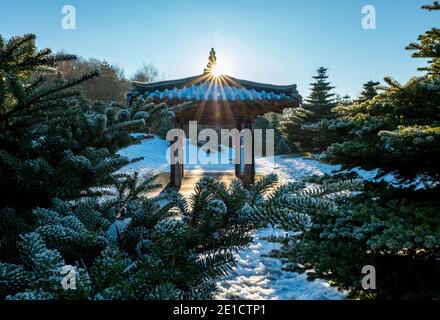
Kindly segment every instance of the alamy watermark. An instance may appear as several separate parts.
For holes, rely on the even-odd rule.
[[[376,270],[374,266],[370,265],[366,265],[365,267],[364,265],[361,271],[363,275],[364,273],[365,275],[362,279],[361,284],[363,289],[366,290],[376,290]]]
[[[61,268],[61,272],[64,276],[61,281],[61,285],[64,290],[76,290],[76,279],[77,275],[76,268],[75,266],[67,265],[66,265]]]
[[[371,5],[366,5],[362,7],[362,14],[364,15],[361,22],[361,25],[364,30],[376,30],[377,26],[376,19],[376,10],[375,6]]]
[[[62,7],[61,12],[63,16],[61,22],[61,27],[65,30],[76,30],[77,26],[76,19],[76,8],[72,5],[66,5]]]

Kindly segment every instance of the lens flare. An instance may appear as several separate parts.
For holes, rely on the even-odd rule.
[[[220,64],[217,63],[216,66],[215,64],[211,70],[211,74],[215,77],[217,77],[223,74],[223,71]]]

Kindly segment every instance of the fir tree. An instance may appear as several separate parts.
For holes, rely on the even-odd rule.
[[[440,298],[439,285],[440,220],[437,213],[440,206],[438,199],[440,172],[438,167],[440,151],[440,112],[440,79],[436,70],[435,46],[437,35],[435,31],[427,33],[420,38],[425,57],[433,57],[428,68],[428,76],[411,79],[407,84],[401,84],[390,78],[385,79],[387,86],[375,96],[348,104],[340,104],[333,110],[337,117],[330,121],[321,121],[320,128],[324,132],[334,130],[343,134],[344,139],[331,145],[324,154],[323,159],[350,168],[379,169],[381,175],[392,173],[404,182],[396,188],[388,183],[365,183],[364,190],[359,193],[358,183],[344,182],[347,177],[327,177],[310,179],[310,189],[302,192],[314,194],[313,200],[305,199],[297,194],[303,186],[295,184],[280,191],[281,196],[268,201],[269,208],[258,219],[269,221],[291,232],[287,237],[279,240],[283,245],[274,255],[285,260],[287,270],[306,272],[310,279],[326,279],[339,288],[349,290],[349,297],[368,299],[436,299]],[[360,283],[364,275],[360,272],[365,265],[373,265],[377,271],[377,290],[365,290]],[[438,2],[425,8],[438,9]]]
[[[306,183],[294,183],[280,188],[270,197],[262,214],[256,214],[255,220],[268,222],[289,232],[286,236],[275,240],[282,244],[281,249],[272,252],[272,256],[283,260],[288,271],[306,273],[309,279],[325,279],[340,289],[347,290],[350,298],[375,299],[436,299],[440,298],[439,287],[440,283],[438,254],[440,245],[440,222],[436,214],[439,207],[438,197],[434,196],[439,190],[412,192],[414,191],[390,188],[385,185],[363,184],[358,180],[346,180],[347,177],[326,177],[309,179],[312,184],[306,188]],[[362,268],[367,265],[373,265],[377,271],[377,290],[364,290],[361,283],[363,277]]]
[[[361,95],[358,99],[359,102],[364,102],[373,98],[378,95],[378,91],[377,88],[380,84],[380,82],[370,81],[363,85],[363,92],[362,90]]]
[[[259,226],[252,219],[254,213],[264,205],[264,194],[273,188],[277,181],[276,175],[267,176],[250,189],[246,190],[238,179],[229,186],[208,177],[198,181],[189,204],[184,197],[174,191],[170,191],[155,198],[147,198],[142,194],[152,187],[150,183],[154,178],[143,180],[136,175],[122,175],[113,187],[102,193],[105,197],[90,197],[71,202],[54,199],[52,209],[35,209],[33,213],[38,226],[33,232],[23,235],[19,244],[20,251],[19,264],[0,263],[0,292],[11,299],[206,299],[214,296],[217,281],[228,272],[235,263],[235,252],[246,247],[251,240],[251,232]],[[66,263],[82,266],[77,268],[77,284],[79,290],[63,290],[61,286],[62,270]]]
[[[436,77],[440,76],[440,51],[439,47],[440,37],[440,28],[433,28],[424,34],[419,36],[417,43],[411,43],[407,48],[407,50],[416,51],[412,54],[414,58],[426,58],[430,59],[427,67],[419,68],[420,71],[427,71],[429,75]],[[431,11],[436,11],[440,10],[440,4],[438,1],[434,1],[431,5],[426,5],[421,8],[423,9]]]
[[[311,92],[309,96],[305,101],[304,107],[313,113],[311,120],[315,120],[325,118],[331,118],[332,116],[331,110],[335,105],[335,99],[334,101],[335,94],[330,92],[336,87],[331,86],[330,82],[328,80],[329,76],[327,75],[328,69],[323,67],[319,67],[317,71],[317,75],[312,78],[315,79],[315,82],[311,84]]]
[[[283,129],[284,133],[292,144],[297,144],[302,151],[310,151],[314,152],[323,150],[328,144],[326,137],[320,135],[315,126],[322,120],[328,120],[334,117],[332,110],[336,105],[335,100],[335,94],[331,92],[334,88],[328,80],[327,68],[321,67],[317,71],[317,75],[312,78],[316,80],[311,85],[311,93],[301,108],[293,109],[286,116],[283,122]]]
[[[139,142],[147,136],[129,134],[134,131],[149,134],[153,123],[164,117],[171,116],[176,109],[187,107],[183,105],[169,107],[163,104],[156,104],[149,100],[140,99],[130,107],[116,104],[96,103],[92,105],[85,100],[78,98],[78,94],[67,89],[99,74],[95,72],[73,79],[47,83],[44,80],[55,71],[58,62],[74,59],[74,56],[52,55],[49,49],[38,51],[35,45],[35,37],[31,35],[13,38],[7,42],[2,41],[0,69],[0,87],[2,94],[0,98],[0,152],[1,186],[5,193],[0,202],[0,207],[9,206],[22,212],[26,212],[36,206],[48,206],[53,197],[75,198],[90,188],[112,182],[111,173],[128,164],[127,160],[116,154],[119,149]]]
[[[352,104],[353,100],[352,99],[349,95],[339,96],[341,95],[336,95],[336,105],[348,105]]]
[[[15,299],[206,299],[214,296],[217,281],[235,265],[235,252],[246,247],[251,242],[251,234],[259,225],[251,220],[254,211],[265,204],[264,194],[274,187],[278,179],[273,175],[264,178],[252,188],[246,190],[238,179],[229,186],[209,178],[199,181],[189,202],[175,191],[167,191],[154,198],[145,197],[145,193],[154,188],[155,176],[149,177],[117,173],[129,161],[116,153],[121,148],[136,143],[148,137],[155,122],[162,117],[173,117],[175,111],[187,108],[189,104],[170,106],[155,103],[148,99],[138,99],[129,107],[113,103],[90,103],[67,89],[97,74],[93,73],[74,80],[45,81],[45,76],[56,72],[56,63],[75,57],[52,55],[49,49],[37,51],[34,36],[30,35],[0,42],[0,172],[3,195],[0,205],[0,298]],[[73,267],[76,290],[63,289],[66,268]]]
[[[419,175],[427,175],[435,179],[440,176],[438,169],[434,164],[438,159],[438,123],[439,79],[413,79],[408,84],[402,85],[391,79],[385,79],[389,87],[373,99],[361,103],[357,102],[348,106],[339,106],[334,110],[339,117],[328,125],[328,129],[341,128],[346,132],[345,141],[336,143],[329,147],[325,154],[327,160],[334,163],[341,163],[348,167],[360,166],[366,169],[372,169],[381,168],[383,173],[395,172],[403,178],[411,179]]]

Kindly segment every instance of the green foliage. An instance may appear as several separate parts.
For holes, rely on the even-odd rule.
[[[413,178],[419,175],[428,175],[437,180],[439,173],[437,164],[439,160],[439,126],[440,84],[439,79],[423,79],[415,78],[403,86],[391,79],[386,79],[388,85],[383,92],[372,99],[364,102],[359,102],[346,106],[338,106],[334,110],[339,117],[326,125],[327,130],[333,130],[344,135],[345,140],[329,147],[325,154],[325,159],[334,163],[341,163],[348,167],[360,166],[367,169],[381,168],[383,172],[396,172],[404,178]]]
[[[261,130],[274,129],[274,155],[287,154],[291,153],[297,150],[289,144],[287,140],[283,135],[280,129],[282,117],[283,116],[275,113],[271,113],[264,116],[257,117],[254,124],[254,129],[263,129]],[[266,136],[267,135],[263,134],[262,145],[265,146],[266,144]]]
[[[309,96],[306,100],[305,107],[310,111],[314,112],[316,117],[331,117],[331,107],[334,106],[334,98],[335,94],[330,92],[334,88],[328,81],[327,68],[321,67],[317,71],[317,75],[312,77],[317,81],[311,84],[311,92]]]
[[[440,50],[439,46],[440,36],[440,28],[433,28],[424,34],[419,36],[417,43],[413,43],[408,46],[406,50],[416,51],[412,54],[414,58],[426,58],[430,59],[428,62],[428,66],[418,69],[421,71],[427,71],[430,76],[437,77],[440,75]],[[431,5],[426,5],[421,8],[431,11],[436,11],[440,10],[440,4],[438,1],[434,1]]]
[[[16,252],[16,244],[19,240],[20,233],[22,232],[31,231],[31,226],[27,223],[25,218],[18,215],[14,209],[10,208],[4,208],[0,210],[0,251],[2,254],[2,260],[8,258],[9,262],[17,262],[18,258]]]
[[[148,299],[160,296],[161,298],[202,299],[211,298],[215,289],[215,283],[230,270],[235,263],[234,252],[247,246],[251,240],[251,232],[256,226],[248,221],[250,216],[242,216],[250,210],[255,210],[257,203],[253,199],[261,195],[272,182],[274,178],[261,181],[258,189],[247,191],[237,179],[230,187],[210,178],[204,178],[195,185],[195,190],[188,203],[184,197],[172,190],[156,199],[150,199],[142,197],[132,197],[128,202],[124,200],[126,211],[117,219],[128,223],[118,225],[116,233],[112,238],[127,253],[131,264],[125,266],[129,271],[123,280],[111,281],[113,285],[124,283],[123,287],[130,287],[128,299]],[[128,190],[119,189],[118,194],[129,194]],[[115,195],[117,199],[121,199],[119,195]]]
[[[0,185],[3,193],[0,202],[0,208],[9,207],[15,210],[14,217],[5,213],[1,217],[12,230],[2,234],[1,250],[3,259],[14,261],[15,257],[14,253],[18,231],[25,232],[28,225],[34,225],[34,217],[29,213],[36,207],[48,207],[52,198],[75,199],[84,194],[92,194],[95,187],[113,184],[116,178],[113,173],[127,164],[128,160],[116,154],[119,149],[139,142],[149,136],[154,122],[171,115],[174,111],[187,105],[170,106],[153,104],[151,100],[138,100],[130,107],[112,103],[104,103],[98,102],[91,104],[68,89],[98,74],[95,72],[67,80],[45,81],[57,71],[56,67],[61,63],[71,61],[75,57],[67,55],[52,55],[50,49],[36,50],[35,35],[26,35],[1,42],[0,53],[0,165]]]
[[[376,96],[378,95],[378,87],[380,84],[380,82],[370,81],[363,85],[363,89],[361,93],[361,95],[358,100],[358,102],[364,102],[372,99]]]
[[[321,183],[303,191],[297,192],[281,190],[284,196],[270,203],[272,215],[262,215],[259,219],[268,218],[270,222],[289,231],[289,236],[280,240],[283,244],[281,249],[271,254],[285,260],[287,270],[307,273],[310,279],[324,279],[341,289],[349,290],[351,298],[404,299],[438,299],[440,279],[438,272],[440,247],[440,220],[438,216],[439,202],[431,197],[439,190],[413,192],[390,188],[386,186],[367,184],[363,193],[352,193],[360,187],[358,182],[332,182],[338,178],[322,178],[314,181]],[[363,276],[361,270],[364,265],[373,265],[377,271],[377,291],[363,290],[361,283]],[[348,192],[352,195],[350,199],[343,195]],[[313,200],[303,197],[308,194]],[[294,190],[300,186],[291,186]]]
[[[387,86],[378,91],[378,83],[367,82],[359,100],[349,103],[341,103],[332,110],[336,117],[330,120],[324,119],[314,126],[320,133],[338,139],[323,153],[323,159],[349,168],[380,169],[381,174],[394,173],[404,182],[428,182],[422,190],[402,184],[399,189],[388,184],[366,183],[363,192],[352,182],[344,182],[345,178],[336,176],[312,179],[313,184],[303,191],[304,184],[296,183],[282,188],[266,202],[270,207],[256,218],[262,221],[267,219],[274,225],[289,231],[287,238],[279,239],[283,247],[271,254],[284,260],[286,269],[308,274],[309,279],[324,279],[341,289],[349,290],[349,298],[374,299],[439,299],[440,273],[440,219],[438,215],[440,204],[438,198],[440,173],[438,167],[440,151],[439,136],[440,128],[440,86],[438,68],[438,30],[434,29],[419,37],[419,44],[412,44],[408,48],[416,51],[414,57],[430,58],[427,77],[411,79],[407,84],[401,84],[390,78],[385,79]],[[373,265],[377,273],[377,290],[364,290],[361,283],[363,277],[362,266]],[[439,3],[435,1],[433,5],[423,7],[429,10],[440,10]]]
[[[55,83],[50,86],[41,86],[46,79],[43,75],[55,71],[56,62],[70,60],[76,57],[69,55],[52,55],[50,49],[37,50],[34,35],[16,36],[6,42],[1,38],[0,46],[0,123],[9,127],[26,127],[40,117],[47,119],[49,115],[43,112],[49,108],[54,109],[62,110],[65,104],[61,103],[63,99],[74,95],[77,93],[64,90],[93,77],[97,75],[98,71],[92,71],[77,78],[71,79],[67,81],[60,81]],[[37,72],[40,75],[35,79],[33,77]]]
[[[147,198],[142,194],[152,187],[134,174],[117,181],[115,186],[108,191],[104,197],[91,197],[73,202],[54,199],[52,209],[35,209],[33,213],[38,226],[33,232],[24,235],[18,245],[20,252],[19,265],[0,263],[0,285],[2,295],[12,299],[209,299],[215,292],[217,281],[228,273],[235,262],[234,253],[248,245],[251,240],[251,232],[258,226],[249,221],[253,213],[264,204],[263,194],[273,187],[277,180],[276,176],[265,177],[250,190],[246,190],[237,179],[230,187],[207,177],[199,181],[191,198],[191,206],[184,197],[172,190],[155,198]],[[64,276],[62,269],[66,262],[75,265],[86,265],[87,269],[77,268],[77,290],[63,290],[60,283]]]
[[[34,36],[30,35],[0,42],[0,184],[3,192],[0,204],[0,298],[16,299],[205,299],[213,296],[217,280],[228,272],[235,262],[234,253],[251,241],[250,232],[256,227],[247,221],[243,214],[253,210],[253,199],[266,188],[262,185],[258,190],[248,191],[237,181],[230,187],[209,179],[200,181],[190,203],[176,192],[168,192],[157,198],[147,198],[144,194],[156,186],[152,184],[156,177],[142,177],[115,173],[129,162],[117,154],[118,150],[149,137],[161,118],[171,118],[177,110],[188,108],[190,104],[171,106],[156,104],[150,99],[138,99],[129,107],[115,103],[89,102],[68,89],[95,75],[95,73],[68,80],[50,78],[61,63],[75,58],[67,55],[53,56],[49,49],[37,51]],[[75,268],[76,290],[62,288],[68,264]]]
[[[8,294],[7,298],[15,300],[37,300],[60,299],[85,299],[90,292],[90,281],[88,276],[83,269],[76,269],[76,290],[64,290],[61,285],[65,263],[59,252],[55,250],[51,250],[47,248],[41,236],[35,232],[31,232],[21,236],[22,239],[19,244],[19,248],[22,266],[13,265],[4,263],[0,263],[1,289],[2,297]]]
[[[328,80],[327,69],[321,66],[317,71],[317,75],[313,77],[316,81],[311,84],[311,91],[310,95],[306,100],[303,106],[299,108],[290,110],[285,116],[282,126],[283,133],[287,138],[291,144],[294,144],[302,151],[312,152],[321,151],[330,144],[327,136],[316,130],[316,126],[321,121],[327,121],[333,118],[332,109],[335,105],[335,94],[331,92],[334,88]]]

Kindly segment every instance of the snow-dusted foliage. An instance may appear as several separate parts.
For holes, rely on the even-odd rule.
[[[144,194],[152,188],[153,177],[140,179],[138,174],[127,175],[116,172],[131,161],[117,154],[119,149],[139,142],[149,136],[156,120],[189,106],[188,104],[173,106],[153,103],[151,99],[139,98],[129,106],[88,102],[67,89],[99,73],[95,72],[78,79],[65,81],[60,77],[55,79],[51,73],[57,71],[55,63],[76,58],[68,55],[53,56],[49,49],[37,50],[34,35],[26,35],[6,41],[0,38],[0,91],[0,162],[2,195],[0,203],[0,297],[11,299],[103,299],[208,298],[215,291],[215,282],[230,269],[234,262],[232,253],[248,244],[253,224],[245,221],[239,224],[235,213],[251,201],[249,194],[240,186],[230,190],[224,185],[209,179],[201,180],[193,196],[191,208],[181,195],[171,192],[158,199],[149,199]]]

